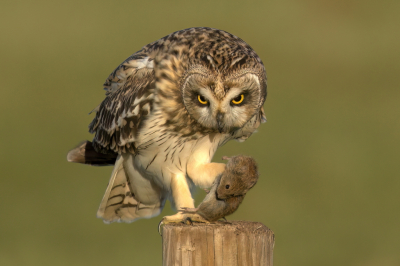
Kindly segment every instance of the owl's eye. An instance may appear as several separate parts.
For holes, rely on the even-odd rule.
[[[232,98],[232,103],[237,105],[243,102],[244,98],[244,95],[242,94],[238,96],[233,99]]]
[[[205,105],[209,103],[208,102],[205,97],[199,94],[198,96],[198,100],[201,104]]]

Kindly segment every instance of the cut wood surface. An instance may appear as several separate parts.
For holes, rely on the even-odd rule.
[[[218,222],[213,224],[193,223],[192,225],[180,224],[168,224],[164,226],[162,231],[163,247],[163,266],[217,266],[221,265],[228,266],[273,266],[273,258],[274,236],[272,231],[260,222],[238,221],[230,221],[228,222]]]

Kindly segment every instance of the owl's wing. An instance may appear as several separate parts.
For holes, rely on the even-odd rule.
[[[139,51],[127,59],[112,72],[104,84],[106,92],[106,97],[102,103],[92,111],[96,112],[96,116],[89,126],[89,133],[95,133],[93,141],[93,145],[97,152],[107,153],[111,151],[119,153],[124,152],[135,153],[135,147],[134,142],[137,137],[137,133],[146,117],[151,113],[153,105],[154,93],[154,82],[155,78],[153,68],[153,59],[152,59]]]

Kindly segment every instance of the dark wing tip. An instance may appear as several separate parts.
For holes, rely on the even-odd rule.
[[[77,147],[68,152],[67,157],[67,161],[76,163],[87,164],[95,166],[101,166],[114,165],[118,154],[112,152],[105,154],[96,152],[92,144],[92,142],[88,141],[83,141],[77,145]]]
[[[85,148],[88,142],[91,143],[88,141],[84,141],[82,142],[81,142],[73,149],[68,152],[67,157],[67,161],[70,162],[81,163],[85,163]]]

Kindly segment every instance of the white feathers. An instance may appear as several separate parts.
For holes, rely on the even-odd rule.
[[[130,116],[134,116],[138,115],[140,106],[138,103],[135,108],[133,110]]]
[[[151,69],[154,67],[153,60],[148,57],[146,57],[142,59],[137,59],[129,61],[123,64],[126,65],[126,66],[138,69],[147,68]]]
[[[250,76],[253,80],[254,78],[254,80],[260,88],[260,84],[259,79],[255,74],[248,74],[248,76]]]

